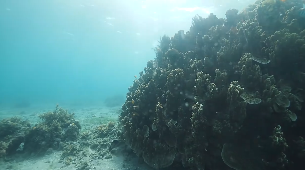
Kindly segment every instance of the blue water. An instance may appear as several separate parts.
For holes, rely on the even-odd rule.
[[[164,35],[172,36],[180,30],[189,30],[193,17],[197,14],[205,17],[211,12],[218,13],[218,17],[224,17],[224,11],[219,11],[212,2],[205,4],[201,1],[194,1],[186,3],[185,1],[142,1],[132,0],[128,1],[118,0],[111,1],[101,0],[21,0],[0,0],[0,104],[14,104],[19,102],[40,103],[83,102],[91,102],[102,101],[109,97],[117,95],[125,96],[129,87],[139,72],[143,70],[147,62],[155,57],[153,49],[158,43],[159,38]]]

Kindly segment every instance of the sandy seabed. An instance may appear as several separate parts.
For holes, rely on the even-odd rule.
[[[26,154],[17,154],[0,160],[0,169],[3,170],[90,170],[96,169],[99,170],[154,170],[134,154],[125,146],[120,146],[115,152],[111,153],[112,158],[104,159],[96,159],[89,156],[84,158],[84,162],[88,162],[89,166],[82,168],[79,162],[73,162],[69,165],[67,165],[60,159],[62,151],[53,150],[42,156],[38,156]],[[110,121],[117,122],[120,111],[120,107],[108,107],[101,105],[90,106],[80,105],[60,105],[60,107],[70,112],[75,114],[75,119],[79,121],[82,127],[81,131],[89,130],[99,125],[104,124]],[[0,107],[0,120],[16,116],[29,121],[33,125],[39,121],[38,115],[47,112],[53,111],[57,104],[50,104],[48,105],[35,105],[24,108]],[[88,152],[94,152],[90,148]]]

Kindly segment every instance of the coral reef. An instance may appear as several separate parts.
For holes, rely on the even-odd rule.
[[[31,106],[30,102],[28,101],[22,101],[15,103],[13,107],[16,108],[27,108]]]
[[[65,110],[61,108],[57,105],[55,110],[52,112],[45,113],[39,116],[42,121],[31,128],[26,136],[25,135],[24,149],[29,152],[41,153],[45,153],[49,148],[59,149],[63,142],[71,141],[75,141],[78,137],[81,127],[78,121],[74,119],[74,115],[69,113]]]
[[[121,95],[115,95],[107,97],[104,101],[105,106],[110,107],[118,107],[122,106],[125,100],[125,97]]]
[[[29,155],[34,156],[47,155],[51,154],[60,156],[60,160],[55,159],[57,168],[72,168],[82,170],[96,169],[96,167],[101,167],[100,162],[104,159],[108,160],[119,153],[133,152],[127,148],[123,141],[120,140],[121,132],[117,122],[110,121],[99,119],[99,122],[91,122],[93,125],[80,132],[81,126],[79,122],[74,118],[74,114],[71,114],[57,105],[54,111],[41,114],[39,117],[42,120],[36,124],[31,126],[29,122],[15,117],[8,119],[4,119],[0,121],[0,160],[3,160],[7,162],[12,162],[12,160],[19,160],[20,156],[25,156],[26,161]],[[124,166],[129,167],[128,160],[124,160]]]
[[[304,105],[305,45],[304,19],[298,15],[302,7],[301,1],[270,1],[257,1],[240,13],[233,9],[226,12],[226,19],[217,18],[213,13],[206,18],[195,16],[189,32],[180,31],[172,37],[164,36],[160,39],[160,45],[155,49],[156,58],[149,62],[130,88],[119,119],[122,130],[122,138],[147,164],[156,169],[166,168],[178,163],[189,169],[211,169],[215,170],[236,169],[303,169],[304,165],[304,130]]]
[[[0,123],[0,158],[16,153],[18,151],[22,151],[23,149],[23,144],[26,135],[30,129],[30,124],[29,122],[16,117],[12,117],[14,118],[5,119],[1,120]],[[20,149],[18,148],[21,147]]]

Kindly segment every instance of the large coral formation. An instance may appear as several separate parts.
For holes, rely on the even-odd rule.
[[[181,163],[185,167],[192,169],[247,169],[304,169],[304,140],[305,134],[303,109],[305,64],[304,60],[305,54],[305,37],[304,26],[300,23],[305,20],[297,15],[303,5],[297,1],[282,2],[266,1],[258,1],[239,14],[234,10],[229,10],[226,14],[227,19],[220,19],[212,14],[206,18],[195,16],[189,32],[179,31],[172,39],[164,35],[160,40],[160,45],[155,49],[156,55],[155,60],[147,62],[147,66],[129,89],[126,102],[122,107],[120,118],[123,138],[127,144],[153,168],[158,169],[170,166],[175,162]]]

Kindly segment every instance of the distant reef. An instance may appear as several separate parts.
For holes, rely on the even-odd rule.
[[[162,36],[159,46],[155,48],[156,58],[148,63],[144,70],[130,88],[119,119],[122,130],[123,140],[149,165],[155,169],[169,168],[197,170],[279,170],[284,169],[305,170],[305,116],[304,107],[305,91],[305,19],[302,1],[292,0],[283,2],[279,0],[275,1],[264,0],[248,6],[245,10],[239,13],[234,9],[227,10],[225,20],[212,14],[205,18],[195,15],[189,32],[179,31],[172,37]]]
[[[123,105],[125,100],[125,97],[122,95],[115,95],[107,97],[104,101],[105,106],[110,107],[119,107]]]
[[[19,101],[21,102],[16,102],[13,106],[13,108],[27,108],[31,106],[31,103],[28,101]]]

